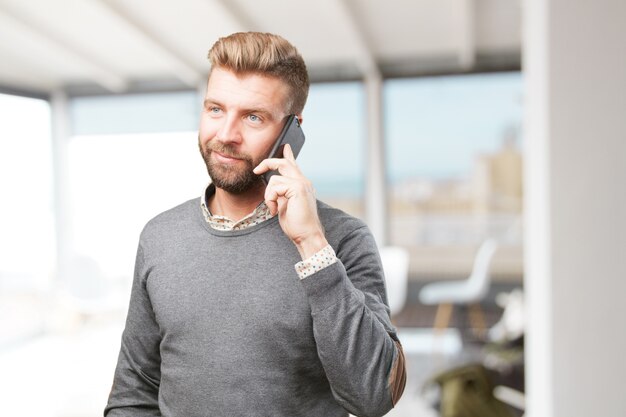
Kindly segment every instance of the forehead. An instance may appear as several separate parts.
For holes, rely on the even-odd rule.
[[[289,95],[289,89],[286,83],[276,77],[271,77],[256,73],[250,73],[238,74],[232,71],[218,67],[213,69],[210,74],[207,86],[206,99],[217,101],[221,104],[226,106],[246,108],[262,108],[275,111],[283,111],[286,107]]]

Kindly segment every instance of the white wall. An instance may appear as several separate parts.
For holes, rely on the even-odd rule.
[[[626,301],[626,3],[622,0],[588,1],[568,1],[526,0],[525,5],[525,44],[524,54],[527,108],[526,139],[526,287],[530,319],[527,344],[527,410],[530,417],[626,416]]]

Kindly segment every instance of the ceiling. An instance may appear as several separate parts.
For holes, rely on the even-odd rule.
[[[307,63],[313,81],[331,81],[357,79],[367,75],[390,77],[431,74],[520,69],[521,13],[519,0],[318,0],[314,1],[254,0],[0,0],[0,90],[33,95],[46,95],[61,89],[72,95],[197,88],[203,83],[208,69],[207,51],[215,40],[232,32],[252,30],[278,33],[288,39],[299,49]]]

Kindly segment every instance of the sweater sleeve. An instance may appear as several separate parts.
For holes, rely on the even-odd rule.
[[[143,249],[140,242],[137,254],[134,277],[125,329],[122,335],[121,347],[115,372],[112,389],[104,413],[105,417],[131,416],[135,417],[146,416],[160,416],[158,401],[158,395],[161,375],[160,370],[160,357],[159,344],[161,339],[159,329],[146,288],[146,280],[149,270],[145,264]]]
[[[321,270],[301,281],[308,298],[313,318],[313,327],[318,353],[336,399],[347,411],[358,416],[383,416],[394,406],[402,393],[405,381],[404,358],[395,330],[391,324],[387,305],[382,266],[375,242],[367,227],[360,227],[349,234],[338,244],[336,252],[340,261]]]

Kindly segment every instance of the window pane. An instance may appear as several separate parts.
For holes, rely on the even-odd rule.
[[[5,287],[35,288],[47,285],[50,280],[54,258],[54,236],[52,204],[52,188],[50,110],[48,103],[43,100],[5,95],[0,94],[0,112],[3,116],[0,125],[0,186],[2,192],[2,203],[0,221],[0,286]]]
[[[462,247],[474,248],[487,237],[494,237],[517,248],[511,259],[511,274],[521,273],[521,242],[520,227],[522,204],[522,166],[520,129],[522,117],[522,82],[520,73],[498,73],[492,74],[434,77],[388,81],[385,85],[385,118],[387,145],[388,176],[390,183],[390,243],[415,248],[425,247],[456,248],[459,258],[450,251],[442,252],[441,259],[450,266],[458,258],[460,271],[471,265],[473,250],[463,250]],[[436,252],[419,252],[412,258],[413,262],[426,264],[436,257]],[[434,273],[436,260],[417,273]]]
[[[364,93],[362,83],[333,83],[312,85],[303,116],[304,120],[303,127],[307,140],[298,158],[298,162],[305,175],[313,182],[319,199],[359,217],[363,216],[364,168],[366,134],[364,125],[365,119]]]
[[[72,130],[75,135],[145,133],[152,132],[157,133],[187,131],[197,129],[201,108],[197,93],[193,91],[178,92],[100,96],[79,97],[71,100],[70,105],[70,110],[72,121]]]
[[[199,197],[208,180],[206,169],[198,151],[196,132],[177,133],[112,135],[98,136],[76,136],[70,141],[68,150],[70,163],[69,186],[71,195],[73,247],[76,254],[93,260],[108,278],[131,277],[139,234],[142,228],[150,218],[189,199]]]

